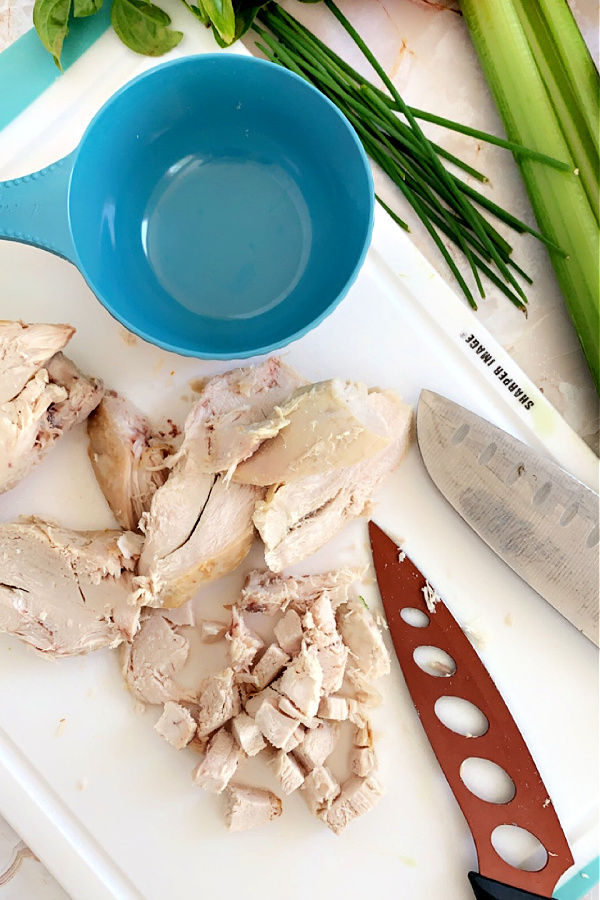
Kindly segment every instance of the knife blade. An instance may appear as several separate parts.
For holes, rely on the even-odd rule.
[[[468,874],[476,900],[548,900],[559,878],[574,863],[571,851],[543,781],[514,719],[476,651],[444,603],[414,564],[378,526],[369,522],[369,533],[376,576],[391,636],[408,689],[432,748],[473,835],[477,854],[479,871]],[[546,850],[545,865],[534,872],[518,868],[498,853],[494,845],[496,829],[519,827],[536,838]],[[467,786],[463,766],[471,758],[489,761],[502,769],[515,786],[512,798],[491,799],[475,793]],[[439,714],[439,701],[446,696],[472,704],[483,716],[484,727],[473,733],[459,733],[445,724]],[[440,649],[448,656],[447,665],[427,670],[418,661],[418,650],[423,647]]]
[[[429,390],[422,390],[417,411],[417,439],[422,458],[433,481],[444,496],[470,526],[510,567],[591,641],[599,647],[599,496],[557,465],[507,433],[459,405]]]

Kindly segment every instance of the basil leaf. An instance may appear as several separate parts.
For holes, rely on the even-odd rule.
[[[259,10],[267,4],[269,0],[243,0],[237,0],[235,7],[236,26],[235,31],[235,39],[237,40],[246,34],[251,27]]]
[[[232,0],[201,0],[201,4],[202,8],[210,20],[216,33],[222,40],[218,41],[221,46],[227,46],[234,42],[235,38],[235,17]]]
[[[166,12],[146,0],[114,0],[111,12],[111,22],[116,33],[126,46],[138,53],[149,56],[160,56],[177,46],[182,38],[183,34],[168,27],[172,21]]]
[[[208,26],[210,25],[210,20],[208,16],[201,5],[201,0],[198,0],[198,6],[191,3],[186,2],[186,0],[181,0],[187,8],[203,25]]]
[[[81,18],[90,16],[96,13],[102,7],[103,0],[73,0],[73,15],[77,18]]]
[[[45,48],[53,55],[56,64],[61,70],[60,59],[64,40],[69,30],[68,23],[71,10],[72,0],[35,0],[33,15],[33,24],[40,39]]]

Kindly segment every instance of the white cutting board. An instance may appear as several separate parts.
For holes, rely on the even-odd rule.
[[[197,757],[190,751],[175,752],[152,729],[158,710],[136,715],[113,651],[51,664],[11,637],[0,636],[0,810],[76,900],[183,900],[195,895],[252,900],[346,897],[354,900],[375,893],[380,900],[471,900],[465,873],[477,866],[472,839],[422,731],[396,662],[383,687],[384,703],[374,716],[381,780],[387,793],[375,810],[338,838],[309,814],[299,794],[285,799],[283,816],[263,830],[236,835],[226,834],[220,799],[196,789],[189,776]],[[597,650],[511,572],[467,527],[431,484],[415,446],[380,495],[372,516],[404,545],[463,625],[472,628],[477,649],[518,722],[548,788],[577,861],[567,878],[596,856],[598,843]],[[433,389],[471,408],[552,457],[591,486],[596,486],[597,460],[411,244],[407,237],[378,209],[372,247],[357,283],[331,318],[282,354],[308,378],[345,377],[397,390],[414,405],[422,387]],[[194,397],[189,382],[230,366],[181,358],[134,339],[101,308],[74,267],[48,253],[0,241],[0,318],[72,322],[78,331],[67,351],[84,370],[101,377],[155,419],[167,415],[180,425]],[[72,70],[0,136],[0,178],[18,177],[72,150],[94,112],[117,87],[154,62],[133,57],[108,33]],[[101,528],[114,523],[87,461],[85,427],[67,436],[28,479],[0,500],[0,519],[7,522],[22,514],[49,516],[72,528]],[[365,521],[352,525],[297,571],[314,571],[369,562]],[[197,596],[197,608],[210,615],[235,597],[244,575],[241,570]],[[531,410],[518,403],[495,372],[501,366],[534,402]],[[200,32],[184,41],[178,53],[215,51],[209,34]],[[466,341],[472,334],[496,360],[489,368]],[[253,767],[252,780],[275,787],[267,768]],[[380,608],[375,587],[368,582],[361,591],[372,608]],[[261,563],[258,546],[251,561]]]

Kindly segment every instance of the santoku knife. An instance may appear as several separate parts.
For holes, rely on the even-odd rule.
[[[423,390],[419,399],[417,415],[417,439],[422,458],[433,481],[444,496],[483,540],[536,591],[597,646],[599,642],[598,600],[599,596],[599,496],[559,467],[507,433],[459,405],[431,391]]]
[[[376,575],[393,643],[410,693],[425,731],[442,769],[466,819],[475,841],[479,871],[468,874],[476,900],[548,900],[561,875],[574,863],[567,841],[540,775],[515,721],[475,650],[445,605],[420,572],[391,539],[370,521],[369,530]],[[547,852],[538,871],[528,871],[513,865],[495,850],[496,830],[516,826],[532,834]],[[514,786],[513,796],[483,798],[468,787],[463,766],[469,758],[489,761],[502,769]],[[441,720],[439,701],[445,697],[467,701],[479,711],[483,727],[476,728],[476,734],[456,731]],[[438,648],[448,655],[437,667],[421,668],[418,648]]]

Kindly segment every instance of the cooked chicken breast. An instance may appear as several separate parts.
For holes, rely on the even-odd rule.
[[[164,706],[163,712],[154,727],[157,732],[176,749],[182,749],[189,744],[194,737],[197,729],[196,723],[188,709],[173,701],[167,701]]]
[[[116,531],[74,532],[42,520],[31,519],[0,526],[0,631],[14,634],[48,656],[57,657],[76,655],[107,646],[114,647],[132,638],[138,627],[140,608],[127,602],[131,587],[131,571],[139,554],[139,538],[132,533]]]
[[[234,775],[241,759],[245,755],[229,731],[225,728],[220,728],[211,738],[208,744],[205,756],[193,771],[192,777],[195,784],[212,793],[222,793]]]
[[[137,530],[142,514],[149,511],[152,497],[157,489],[165,483],[169,471],[164,464],[165,457],[173,453],[173,447],[157,435],[153,435],[149,421],[128,402],[114,391],[106,392],[101,402],[88,419],[89,454],[96,477],[104,495],[118,523],[125,529]]]
[[[313,475],[319,475],[358,463],[385,449],[391,442],[390,429],[377,401],[373,402],[374,393],[369,393],[366,385],[333,379],[301,387],[295,391],[286,402],[276,409],[276,416],[254,427],[264,433],[277,428],[277,432],[261,444],[254,454],[238,465],[232,477],[234,481],[258,485],[288,484]]]
[[[265,559],[269,568],[276,572],[305,559],[319,549],[352,519],[367,514],[369,502],[385,479],[399,464],[407,450],[412,420],[412,410],[391,393],[370,395],[385,414],[392,440],[389,446],[372,457],[350,466],[321,475],[314,475],[293,483],[270,488],[265,501],[257,501],[254,522],[266,547]]]
[[[342,606],[338,613],[339,629],[345,643],[352,654],[354,664],[369,678],[378,678],[390,672],[390,657],[383,641],[382,635],[370,611],[359,601],[352,600]]]
[[[72,326],[61,324],[27,324],[17,321],[0,321],[0,404],[13,400],[49,359],[64,348],[76,331]]]
[[[37,371],[14,399],[0,404],[0,493],[9,490],[25,477],[34,466],[39,463],[58,439],[72,427],[85,419],[101,400],[104,389],[100,382],[85,375],[69,360],[59,352],[42,368]]]
[[[296,761],[290,754],[280,750],[274,757],[272,762],[274,774],[278,779],[280,783],[282,792],[287,795],[292,793],[300,787],[304,781],[304,775],[301,768]]]
[[[310,810],[313,815],[319,815],[330,807],[333,802],[340,792],[340,785],[327,767],[321,766],[315,766],[306,776],[302,785],[302,789],[305,800]]]
[[[247,672],[253,662],[256,655],[264,646],[264,642],[248,625],[236,606],[233,606],[231,612],[231,624],[225,636],[229,644],[230,665],[235,672]]]
[[[176,627],[158,612],[146,611],[142,619],[141,626],[131,644],[125,646],[122,667],[127,685],[136,699],[145,704],[164,704],[169,701],[190,703],[196,701],[196,692],[178,683],[174,677],[183,667],[187,661],[189,650],[189,642],[185,636],[177,632]]]
[[[353,774],[342,786],[341,792],[328,809],[320,813],[320,818],[338,835],[353,821],[373,808],[383,795],[379,782],[372,776],[365,778]]]
[[[230,667],[205,678],[198,693],[196,715],[199,737],[204,737],[209,735],[241,712],[241,702],[239,689],[234,680],[234,672]]]
[[[230,784],[226,790],[226,808],[225,817],[228,830],[232,832],[243,831],[262,826],[280,816],[282,812],[282,801],[271,791],[264,789],[237,784]]]
[[[262,442],[273,433],[272,429],[249,428],[271,416],[276,406],[282,404],[296,388],[305,383],[295,371],[276,358],[271,358],[255,366],[236,369],[210,379],[204,387],[200,396],[187,418],[185,425],[185,437],[176,460],[192,454],[200,471],[211,473],[227,472],[253,453]]]
[[[174,506],[172,518],[160,517],[157,531],[152,524],[157,521],[156,510],[163,505],[161,495],[164,489],[170,496],[169,480],[154,496],[146,526],[154,553],[150,559],[145,545],[140,562],[140,575],[135,581],[137,590],[136,596],[144,605],[156,607],[178,607],[192,598],[199,588],[235,569],[248,554],[255,536],[252,515],[260,489],[251,486],[226,484],[222,476],[217,476],[210,488],[205,504],[197,510],[197,515],[191,530],[182,543],[163,555],[159,537],[163,535],[168,547],[174,542],[167,526],[170,521],[177,531],[177,523],[181,524],[180,513]]]

